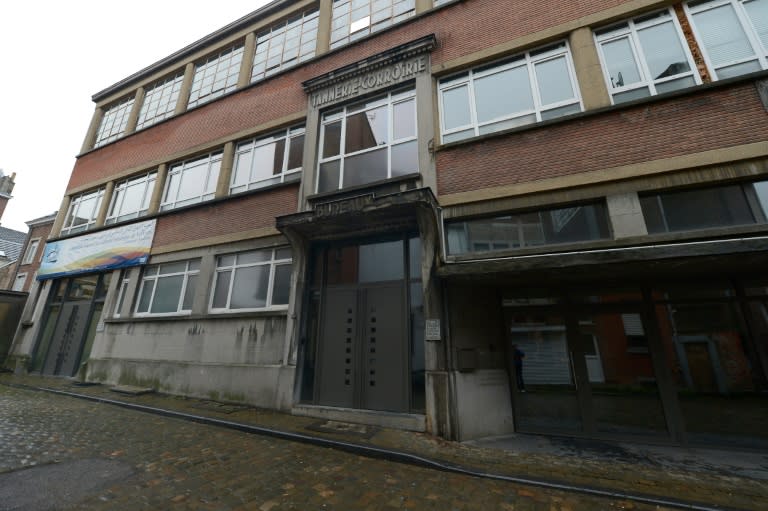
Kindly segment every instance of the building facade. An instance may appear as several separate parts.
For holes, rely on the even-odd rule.
[[[307,415],[411,429],[462,440],[514,431],[691,444],[768,446],[768,341],[767,220],[768,210],[768,11],[761,0],[600,0],[547,5],[534,1],[468,0],[278,0],[95,95],[96,110],[50,235],[38,276],[40,288],[24,310],[28,326],[16,336],[13,354],[32,372],[154,387],[160,391],[247,403]]]

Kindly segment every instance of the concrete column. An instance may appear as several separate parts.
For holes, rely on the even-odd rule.
[[[633,236],[642,236],[648,234],[638,195],[634,192],[611,195],[606,197],[607,207],[615,240]]]
[[[142,267],[134,267],[129,270],[128,277],[129,281],[127,285],[125,296],[119,312],[121,318],[131,317],[133,315],[134,305],[138,291]]]
[[[299,194],[299,198],[298,211],[307,211],[309,207],[306,197],[315,193],[316,181],[316,173],[320,124],[319,109],[310,107],[307,112],[305,138],[302,166],[302,176]]]
[[[166,183],[168,172],[167,164],[160,164],[157,170],[157,175],[148,210],[148,215],[156,214],[159,210],[160,204]]]
[[[95,144],[98,131],[104,115],[104,109],[100,107],[97,107],[94,113],[82,146],[80,152],[84,153],[92,149]]]
[[[216,260],[216,256],[212,254],[207,254],[202,257],[193,299],[192,310],[192,315],[202,315],[207,313],[208,305],[209,289],[211,289],[212,280],[215,272]]]
[[[428,73],[423,73],[417,77],[415,86],[416,92],[418,147],[418,158],[419,170],[422,176],[422,185],[431,188],[434,195],[438,195],[435,164],[431,150],[437,142],[437,135],[435,131],[435,105],[433,101],[434,96],[433,92],[434,88],[433,77]]]
[[[180,114],[186,111],[192,85],[194,75],[195,67],[194,63],[188,63],[185,68],[184,75],[177,103],[174,111],[174,115]]]
[[[244,49],[241,67],[237,85],[238,89],[248,86],[251,82],[251,77],[255,48],[255,39],[256,41],[255,33],[251,32],[245,37]]]
[[[332,19],[332,0],[320,0],[318,27],[316,54],[319,55],[328,52],[330,49],[331,23]]]
[[[115,186],[115,181],[111,181],[107,183],[102,199],[98,215],[97,216],[95,227],[100,227],[104,225],[114,190]]]
[[[136,92],[133,105],[127,121],[126,128],[124,134],[127,135],[133,133],[136,129],[138,119],[145,95],[146,92],[144,87],[139,87]]]
[[[229,193],[229,189],[233,167],[235,146],[234,142],[227,142],[224,146],[221,165],[219,173],[215,195],[215,198],[219,198],[226,197]]]
[[[587,27],[582,27],[571,32],[569,42],[574,64],[575,71],[579,84],[585,110],[590,110],[611,105],[610,97],[606,86],[602,69],[591,29]]]
[[[418,14],[432,9],[433,5],[433,0],[415,0],[415,13]]]
[[[71,200],[71,197],[67,195],[63,198],[57,215],[53,225],[50,232],[49,238],[54,238],[59,236],[69,208]]]

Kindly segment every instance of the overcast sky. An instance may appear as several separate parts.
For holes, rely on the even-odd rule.
[[[0,127],[0,168],[6,174],[16,173],[13,196],[0,220],[1,226],[27,232],[25,222],[57,211],[95,108],[91,96],[122,79],[266,4],[269,0],[221,0],[217,2],[200,2],[185,0],[134,0],[130,2],[114,2],[102,0],[49,0],[17,2],[7,0],[0,3]]]

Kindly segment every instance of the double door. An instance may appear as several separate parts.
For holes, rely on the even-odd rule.
[[[325,287],[320,329],[322,341],[318,354],[318,364],[315,386],[317,404],[327,406],[401,412],[409,411],[409,347],[405,306],[405,288],[402,280],[380,284]]]

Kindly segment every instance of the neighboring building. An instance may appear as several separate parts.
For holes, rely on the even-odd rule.
[[[26,235],[25,233],[4,227],[0,227],[0,290],[16,290],[14,284],[14,279],[18,261]],[[0,217],[1,219],[8,202],[12,198],[11,194],[15,184],[15,172],[8,177],[0,168]]]
[[[12,354],[34,372],[153,387],[166,392],[235,401],[312,416],[414,429],[461,440],[513,431],[679,443],[768,445],[768,72],[768,11],[749,0],[560,2],[481,0],[278,0],[94,95],[95,113],[45,250],[38,301],[29,303]]]
[[[35,282],[38,270],[42,259],[45,243],[49,236],[57,214],[55,212],[49,215],[25,222],[29,228],[29,230],[25,237],[23,248],[19,253],[24,255],[20,257],[16,269],[12,289],[18,291],[29,292]]]

